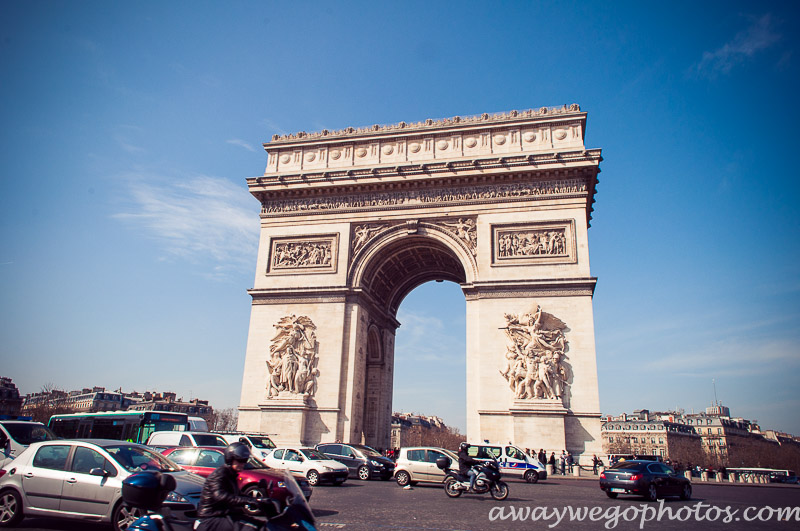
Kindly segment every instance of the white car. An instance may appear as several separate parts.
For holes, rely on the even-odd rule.
[[[330,482],[336,485],[344,484],[348,476],[348,469],[346,465],[331,459],[326,455],[313,448],[301,447],[277,447],[264,460],[265,464],[272,468],[287,470],[294,474],[303,474],[312,486],[316,485],[322,482]]]

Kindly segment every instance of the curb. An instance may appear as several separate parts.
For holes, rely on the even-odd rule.
[[[774,483],[731,483],[727,481],[722,482],[710,481],[691,481],[692,487],[701,486],[738,487],[772,488],[781,489],[798,489],[798,485]],[[548,482],[552,480],[583,481],[599,481],[599,476],[582,476],[578,477],[565,475],[566,476],[556,475],[552,476],[548,475],[547,479],[542,482]]]

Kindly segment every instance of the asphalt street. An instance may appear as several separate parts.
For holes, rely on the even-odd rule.
[[[800,528],[800,486],[746,486],[695,483],[693,499],[687,502],[671,499],[657,503],[649,503],[640,498],[624,497],[612,500],[605,496],[594,479],[556,478],[530,485],[514,479],[509,480],[510,494],[507,500],[499,503],[488,496],[464,495],[457,499],[448,499],[441,487],[416,485],[412,490],[402,489],[393,482],[348,480],[342,487],[316,486],[310,504],[317,518],[317,525],[321,531],[361,531],[377,529],[392,530],[464,531],[519,529],[606,529],[629,530],[633,529],[678,530],[696,529],[755,530]],[[25,519],[18,528],[27,530],[84,531],[109,531],[109,526],[46,519]],[[781,521],[773,509],[797,508],[788,521]],[[527,515],[525,522],[507,517],[513,510],[518,517]]]

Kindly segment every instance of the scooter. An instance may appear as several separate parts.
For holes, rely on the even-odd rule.
[[[145,510],[147,514],[138,519],[127,527],[127,531],[192,531],[199,526],[200,521],[196,519],[184,520],[173,517],[162,505],[167,496],[175,487],[175,481],[172,476],[158,472],[139,472],[123,480],[122,495],[125,504]],[[264,516],[265,522],[251,518],[240,521],[241,528],[256,531],[282,531],[291,529],[295,530],[316,531],[314,516],[299,486],[290,473],[284,472],[283,481],[289,493],[284,504],[280,504],[270,498],[260,500],[257,507]],[[266,483],[263,479],[262,492],[270,493]]]
[[[509,488],[507,484],[500,480],[501,474],[497,460],[490,460],[473,466],[477,473],[472,492],[476,494],[484,494],[488,492],[495,500],[505,500],[509,494]],[[470,492],[470,482],[468,477],[451,468],[452,461],[446,457],[442,457],[436,460],[436,466],[447,473],[444,482],[444,489],[447,496],[455,499],[465,492]]]

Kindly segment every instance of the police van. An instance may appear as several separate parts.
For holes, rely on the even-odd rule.
[[[501,472],[505,475],[520,477],[529,483],[535,483],[548,477],[545,465],[539,461],[537,457],[528,455],[516,446],[510,445],[483,443],[471,443],[467,454],[480,460],[496,459],[500,465]]]

